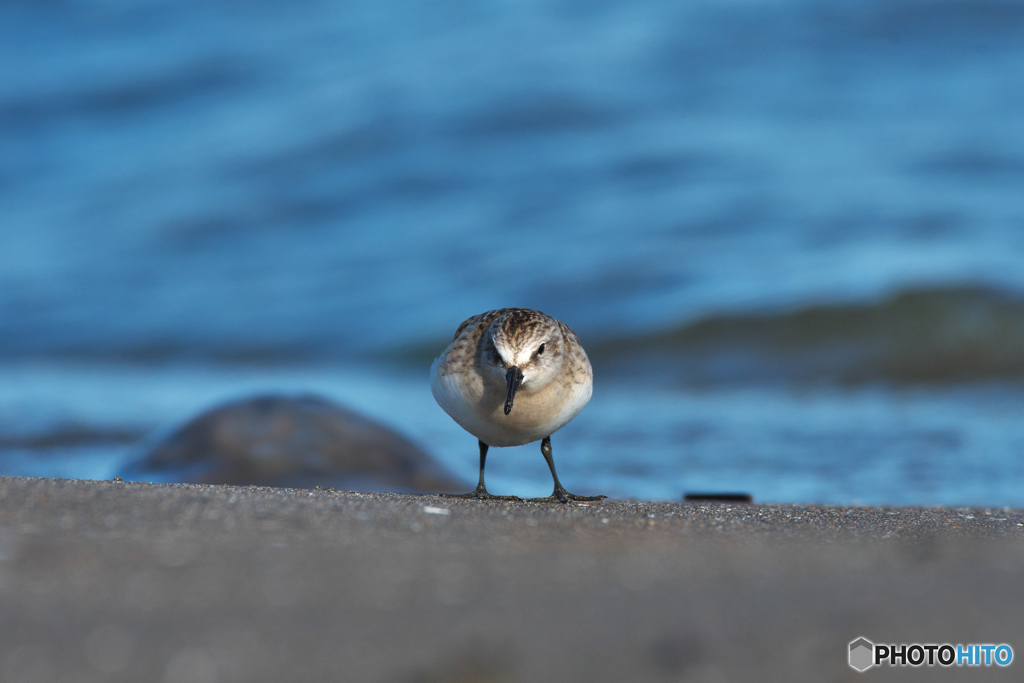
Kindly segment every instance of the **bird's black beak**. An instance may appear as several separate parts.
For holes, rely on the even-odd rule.
[[[504,412],[506,416],[511,412],[516,392],[522,383],[524,376],[520,369],[516,366],[511,366],[506,374],[507,388],[506,400],[504,406]]]

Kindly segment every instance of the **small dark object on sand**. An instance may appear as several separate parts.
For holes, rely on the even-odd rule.
[[[250,485],[307,488],[316,486],[368,491],[429,492],[462,486],[459,482],[419,447],[393,430],[326,399],[313,395],[287,396],[271,395],[245,399],[223,405],[195,417],[155,445],[143,459],[121,474],[125,479],[206,484]]]
[[[753,496],[747,493],[729,492],[716,493],[704,492],[699,493],[685,493],[684,500],[690,502],[720,502],[749,503],[753,503]]]

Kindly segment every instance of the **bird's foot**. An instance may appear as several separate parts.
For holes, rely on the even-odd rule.
[[[502,496],[490,494],[484,487],[478,487],[474,491],[463,494],[457,494],[443,493],[439,495],[443,497],[476,500],[494,500],[521,501],[522,499],[516,496]]]
[[[526,502],[557,502],[566,504],[572,501],[576,502],[583,501],[596,501],[608,498],[604,495],[590,496],[582,496],[570,493],[562,488],[556,488],[551,495],[547,497],[526,499]]]

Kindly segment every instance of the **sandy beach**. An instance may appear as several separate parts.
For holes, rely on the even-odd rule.
[[[573,505],[465,501],[429,496],[242,487],[146,484],[0,477],[0,680],[12,683],[58,681],[445,681],[852,681],[868,676],[878,680],[1019,680],[1021,662],[1005,667],[876,667],[861,675],[846,665],[848,643],[861,635],[877,643],[1007,643],[1018,649],[1024,622],[1019,600],[1024,552],[1024,510],[999,508],[867,508],[620,501]]]

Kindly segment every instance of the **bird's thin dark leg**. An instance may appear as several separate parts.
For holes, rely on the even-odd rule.
[[[554,490],[551,496],[545,498],[527,499],[533,502],[552,502],[556,501],[566,503],[570,501],[594,501],[606,498],[607,497],[602,495],[596,496],[580,496],[570,493],[563,487],[558,478],[553,460],[550,436],[543,438],[541,444],[541,451],[549,467],[554,483]]]
[[[518,497],[514,496],[498,496],[487,493],[484,476],[486,456],[490,446],[479,440],[480,458],[480,463],[479,480],[477,488],[473,491],[465,494],[440,494],[444,497],[450,497],[468,499],[477,499],[484,500],[488,499],[499,500],[522,500]]]

